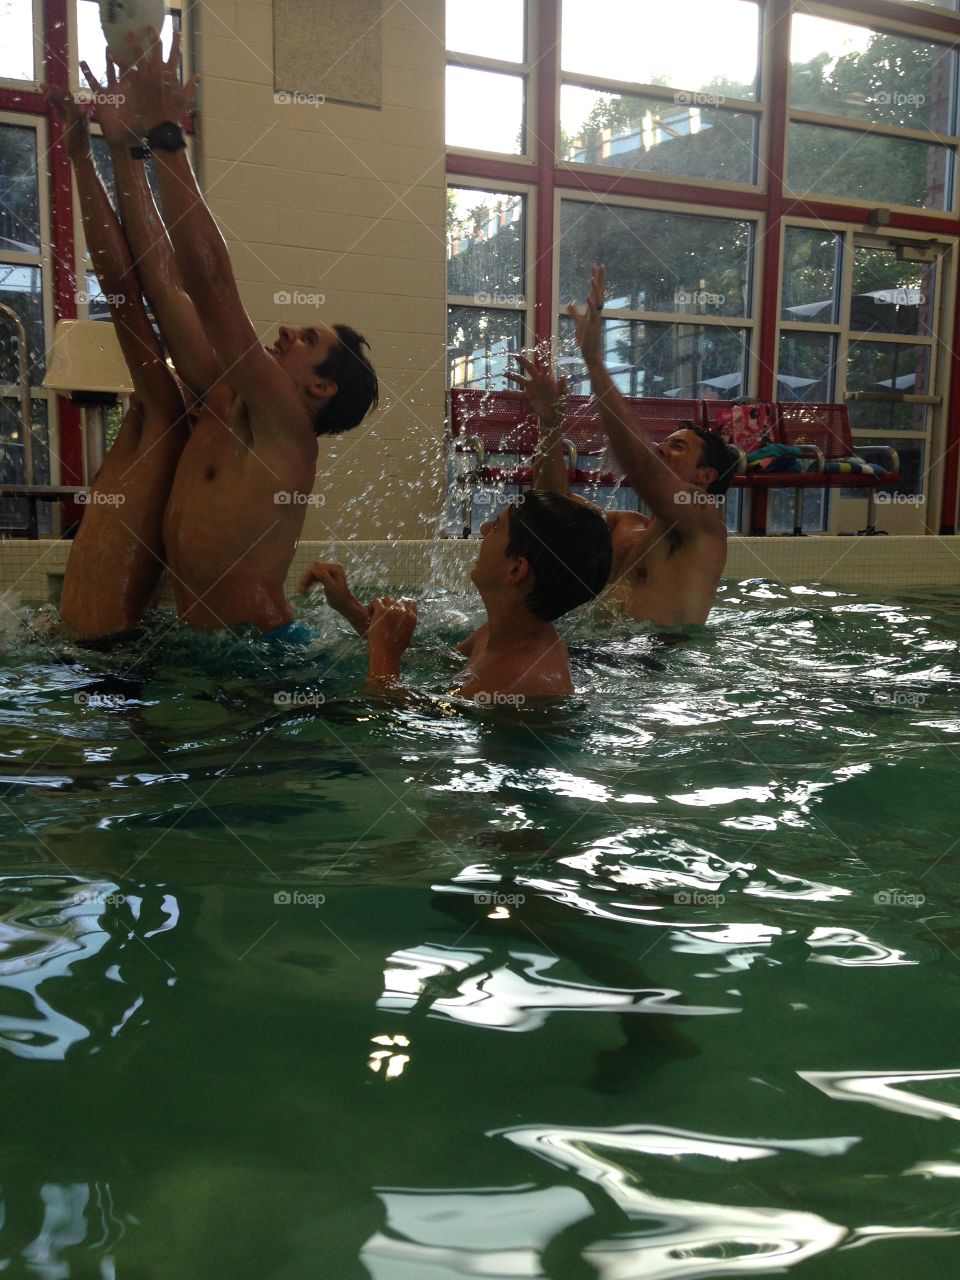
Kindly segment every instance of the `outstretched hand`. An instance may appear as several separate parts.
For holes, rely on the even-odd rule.
[[[522,374],[507,370],[506,377],[520,386],[529,411],[542,420],[562,419],[568,391],[568,379],[566,375],[555,377],[549,362],[545,363],[536,357],[531,358],[515,352],[513,357],[520,366]]]
[[[136,131],[138,136],[144,136],[151,128],[168,121],[178,123],[194,109],[198,79],[192,76],[185,84],[181,84],[180,71],[180,32],[174,31],[169,59],[164,60],[159,33],[153,27],[148,30],[148,47],[145,51],[134,32],[127,32],[127,41],[136,59],[125,73],[129,106],[126,116],[127,121]]]
[[[593,267],[591,277],[591,286],[584,314],[580,313],[575,302],[569,302],[568,313],[574,322],[577,343],[585,362],[589,365],[596,362],[602,362],[603,356],[602,331],[602,313],[604,301],[605,269],[601,264]]]
[[[360,635],[366,635],[370,624],[372,606],[364,606],[355,596],[350,589],[344,567],[338,563],[328,562],[315,562],[299,581],[298,593],[305,596],[315,584],[322,586],[328,605],[347,619]]]
[[[115,57],[108,49],[106,65],[106,87],[98,81],[85,61],[81,61],[80,65],[87,84],[92,93],[97,122],[108,145],[133,145],[140,141],[140,135],[137,131],[128,90],[129,84],[128,72],[123,69],[118,77]]]
[[[71,161],[75,162],[90,153],[90,137],[89,120],[86,108],[76,102],[69,91],[59,86],[44,84],[43,91],[45,98],[53,113],[59,127],[61,138]]]

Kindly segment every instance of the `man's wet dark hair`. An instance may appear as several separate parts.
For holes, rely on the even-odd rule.
[[[527,598],[527,606],[535,617],[549,623],[598,595],[609,579],[612,561],[611,534],[606,521],[597,509],[557,493],[532,490],[527,492],[521,502],[508,509],[509,542],[506,551],[507,557],[521,557],[527,560],[533,572],[534,582]]]
[[[348,325],[336,324],[331,326],[340,340],[325,360],[313,370],[318,376],[329,378],[337,384],[337,392],[327,405],[317,411],[314,421],[316,435],[336,435],[359,425],[370,408],[377,406],[379,392],[377,376],[367,353],[369,345],[365,338]]]
[[[718,476],[706,489],[707,493],[714,495],[725,495],[737,468],[737,459],[718,433],[689,421],[680,424],[678,430],[687,429],[693,431],[703,443],[698,466],[716,469]]]

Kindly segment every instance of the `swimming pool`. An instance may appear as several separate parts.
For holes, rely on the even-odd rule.
[[[437,696],[397,707],[356,694],[363,666],[359,645],[318,603],[306,609],[319,637],[311,651],[276,651],[234,639],[188,638],[162,616],[135,648],[97,656],[65,646],[37,619],[4,649],[0,710],[3,942],[0,958],[0,1057],[4,1070],[2,1265],[10,1276],[438,1280],[460,1277],[680,1277],[798,1272],[813,1277],[950,1275],[960,1257],[957,1017],[960,939],[956,868],[960,826],[960,608],[950,596],[883,597],[760,581],[726,582],[710,625],[683,639],[576,618],[567,626],[579,696],[558,709],[472,709]],[[407,665],[410,683],[439,688],[475,607],[434,590]]]

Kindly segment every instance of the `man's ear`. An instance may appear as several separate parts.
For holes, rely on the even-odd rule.
[[[507,579],[509,584],[519,584],[525,581],[531,572],[529,561],[523,557],[517,557],[512,560]]]
[[[337,393],[338,387],[335,381],[328,377],[314,376],[308,384],[306,389],[309,396],[326,404],[330,402]]]
[[[698,482],[705,490],[719,478],[719,472],[715,467],[701,466],[697,468]]]

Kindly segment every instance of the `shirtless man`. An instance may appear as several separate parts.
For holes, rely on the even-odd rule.
[[[727,537],[722,505],[736,462],[720,438],[690,423],[656,446],[646,438],[604,365],[602,350],[603,267],[595,267],[585,314],[571,302],[569,311],[609,440],[630,484],[653,513],[649,518],[632,512],[604,512],[613,538],[613,565],[607,591],[610,598],[630,617],[664,626],[704,624],[709,614],[726,561]],[[523,386],[527,403],[540,419],[541,435],[535,466],[535,486],[569,495],[569,480],[562,447],[565,381],[558,382],[546,368],[525,357],[517,356],[524,375],[510,375]]]
[[[128,134],[146,140],[154,159],[167,230],[176,256],[178,280],[167,285],[175,306],[157,307],[158,322],[177,369],[200,405],[196,423],[179,464],[164,519],[163,536],[180,618],[203,630],[251,623],[263,632],[283,635],[294,617],[285,593],[285,580],[305,518],[305,497],[313,490],[318,452],[317,435],[339,433],[358,425],[377,398],[377,378],[365,352],[366,340],[346,325],[281,328],[277,342],[265,348],[241,303],[226,245],[201,195],[187,155],[180,123],[194,103],[194,82],[180,85],[179,38],[175,35],[169,60],[164,61],[157,32],[151,32],[148,53],[130,36],[136,62],[123,76],[118,115]],[[117,186],[134,249],[150,240],[145,228],[156,211],[145,179],[130,171],[133,157],[127,154]]]
[[[87,114],[63,88],[47,87],[46,94],[74,168],[85,235],[95,271],[108,302],[115,330],[134,385],[134,394],[117,437],[91,487],[82,523],[72,544],[61,595],[60,614],[67,632],[80,642],[104,642],[135,631],[155,595],[164,570],[161,530],[163,514],[179,458],[189,436],[182,393],[169,369],[143,303],[140,283],[126,239],[93,162]]]
[[[598,595],[610,575],[611,538],[602,516],[595,508],[562,495],[534,491],[481,526],[482,544],[470,576],[486,608],[487,621],[456,649],[467,658],[467,666],[457,681],[454,693],[481,703],[502,700],[519,704],[531,697],[555,697],[573,693],[566,645],[552,624],[557,618]],[[300,592],[306,594],[314,583],[322,584],[328,603],[369,641],[368,689],[388,688],[399,683],[400,657],[409,644],[417,620],[414,602],[380,599],[365,607],[351,592],[342,566],[317,562],[300,582]]]

